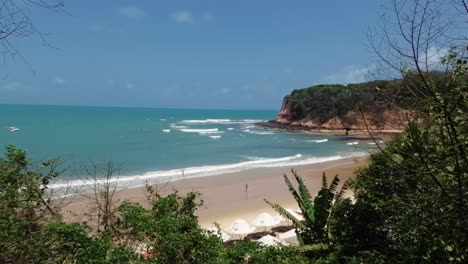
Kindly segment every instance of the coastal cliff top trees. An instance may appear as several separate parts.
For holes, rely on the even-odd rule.
[[[398,93],[399,81],[371,81],[363,83],[344,85],[335,84],[325,85],[318,85],[303,89],[293,91],[286,99],[291,103],[294,120],[300,120],[306,118],[311,120],[318,124],[322,124],[335,117],[343,119],[349,111],[357,111],[361,107],[364,111],[373,112],[381,112],[393,109],[395,104],[403,104],[402,96],[396,98],[392,95]]]

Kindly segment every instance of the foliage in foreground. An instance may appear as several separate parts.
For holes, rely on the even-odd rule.
[[[340,179],[338,175],[334,176],[329,186],[327,180],[325,172],[322,177],[322,187],[315,198],[312,197],[303,179],[292,169],[293,176],[297,183],[298,187],[296,189],[288,177],[284,174],[284,179],[289,189],[296,201],[302,213],[304,221],[299,221],[295,216],[279,205],[266,200],[269,205],[281,215],[291,221],[298,228],[296,232],[300,246],[311,245],[315,245],[317,250],[325,250],[330,242],[329,229],[329,223],[333,206],[337,201],[341,201],[344,193],[348,187],[348,182],[346,181],[339,192],[336,190],[339,184]]]
[[[308,263],[307,259],[294,248],[280,247],[265,247],[253,242],[241,241],[230,247],[224,246],[221,240],[214,234],[203,230],[198,224],[198,220],[194,213],[201,204],[198,193],[189,193],[183,197],[176,193],[163,197],[148,186],[148,199],[150,207],[146,208],[137,203],[125,202],[117,208],[117,212],[109,212],[116,216],[108,229],[95,233],[85,226],[78,224],[64,223],[61,219],[58,208],[52,207],[53,201],[44,199],[49,180],[57,175],[54,171],[55,163],[52,161],[44,163],[42,169],[38,171],[32,169],[24,151],[8,146],[5,157],[0,159],[0,263],[272,263]]]

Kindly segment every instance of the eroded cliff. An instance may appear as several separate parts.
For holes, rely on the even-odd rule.
[[[404,127],[408,116],[414,116],[416,112],[408,110],[401,110],[409,108],[400,107],[404,105],[401,95],[397,95],[397,90],[398,83],[395,81],[375,81],[358,84],[353,84],[345,86],[341,85],[319,85],[299,90],[295,90],[289,95],[284,98],[281,108],[275,120],[271,122],[283,127],[287,126],[312,130],[353,131],[366,131],[369,129],[374,131],[389,132],[396,132],[401,131]]]
[[[402,111],[390,110],[385,110],[381,112],[367,112],[355,110],[351,110],[341,117],[335,116],[322,123],[318,122],[311,117],[307,117],[295,120],[290,100],[285,97],[281,108],[275,120],[276,122],[284,125],[299,126],[304,128],[322,130],[361,130],[363,131],[368,129],[375,130],[393,132],[397,132],[403,129],[405,122],[403,117],[407,114]]]

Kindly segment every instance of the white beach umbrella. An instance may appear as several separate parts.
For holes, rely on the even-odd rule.
[[[278,237],[283,240],[291,238],[296,237],[296,234],[295,229],[292,229],[288,231],[283,233],[278,234]]]
[[[304,220],[304,217],[301,215],[303,214],[297,213],[301,211],[299,209],[295,210],[293,210],[289,208],[287,208],[286,211],[287,211],[297,219],[297,220],[302,221]]]
[[[237,219],[229,226],[225,229],[225,232],[229,234],[233,234],[242,235],[251,233],[255,231],[256,227],[250,224],[244,220],[242,219]]]
[[[280,214],[276,214],[274,217],[275,221],[283,222],[289,220],[287,219],[281,215]]]
[[[230,235],[216,227],[212,227],[206,230],[219,237],[223,240],[224,243],[230,239]]]
[[[299,244],[296,234],[295,229],[294,229],[287,231],[288,232],[278,234],[278,237],[280,240],[290,244],[295,245]]]
[[[262,244],[268,246],[272,246],[285,245],[287,244],[283,242],[270,235],[265,235],[267,236],[264,236],[258,240],[256,241]]]
[[[278,225],[281,221],[275,218],[269,214],[265,212],[264,212],[260,214],[250,223],[258,227],[269,227]]]

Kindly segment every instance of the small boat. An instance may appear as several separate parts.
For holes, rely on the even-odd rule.
[[[10,127],[9,126],[8,131],[13,132],[21,130],[20,129],[16,127]]]

